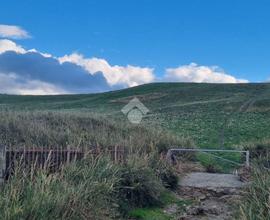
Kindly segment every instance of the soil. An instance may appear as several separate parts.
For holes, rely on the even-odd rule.
[[[195,173],[190,173],[183,177],[180,183],[179,189],[177,193],[180,198],[187,200],[192,201],[191,205],[186,207],[184,213],[181,214],[175,219],[180,220],[229,220],[234,219],[236,207],[240,203],[242,196],[243,192],[243,188],[247,186],[247,183],[240,181],[239,176],[228,174],[216,174],[201,172],[193,172]],[[176,205],[172,205],[163,210],[167,213],[175,216],[177,209]]]

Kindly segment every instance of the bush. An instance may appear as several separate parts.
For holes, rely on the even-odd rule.
[[[262,141],[255,143],[249,143],[244,146],[245,149],[250,151],[250,158],[253,159],[259,159],[265,157],[265,156],[270,154],[270,140],[262,140]]]
[[[163,158],[157,153],[152,153],[149,159],[149,165],[155,172],[157,176],[162,182],[163,186],[169,189],[173,190],[177,189],[179,180],[178,175],[176,171],[172,165],[171,165]]]
[[[121,181],[119,191],[119,199],[122,211],[129,211],[130,208],[139,207],[144,207],[156,205],[160,204],[160,196],[164,189],[160,181],[153,170],[148,166],[147,158],[141,158],[135,157],[128,160],[127,164],[122,167],[121,173]]]
[[[263,166],[267,168],[270,168],[270,159],[269,161],[270,155],[270,140],[266,140],[268,139],[255,143],[250,143],[248,144],[244,147],[245,149],[250,151],[250,157],[252,161]]]

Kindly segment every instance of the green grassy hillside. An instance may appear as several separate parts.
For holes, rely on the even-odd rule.
[[[173,132],[180,136],[191,137],[198,146],[203,147],[211,147],[215,148],[221,146],[223,141],[225,147],[230,147],[266,138],[270,138],[270,84],[206,84],[184,83],[155,83],[122,90],[99,94],[81,95],[43,96],[22,96],[0,95],[0,105],[1,111],[12,110],[17,111],[36,110],[41,111],[45,110],[62,111],[74,111],[94,113],[98,115],[100,114],[113,120],[120,120],[129,123],[121,111],[122,107],[135,96],[143,102],[150,111],[144,119],[143,123],[149,126],[160,127]]]

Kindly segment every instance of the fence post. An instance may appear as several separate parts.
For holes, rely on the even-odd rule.
[[[114,159],[117,164],[118,160],[118,147],[116,144],[114,151],[114,156],[115,158]]]
[[[246,151],[246,167],[248,168],[250,165],[249,159],[250,157],[250,152],[248,151]]]
[[[70,163],[70,149],[71,151],[69,144],[67,147],[67,163]]]
[[[0,145],[0,183],[2,183],[4,181],[6,168],[6,147],[4,145]]]

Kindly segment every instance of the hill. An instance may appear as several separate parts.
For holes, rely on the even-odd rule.
[[[263,139],[270,138],[270,84],[265,83],[251,84],[207,84],[185,83],[153,83],[122,90],[115,91],[97,94],[73,95],[45,96],[28,96],[0,95],[0,105],[1,111],[11,110],[16,111],[56,111],[89,112],[118,121],[119,120],[128,122],[121,110],[135,95],[150,111],[144,119],[142,124],[153,127],[161,127],[174,133],[180,136],[191,137],[198,146],[203,147],[211,147],[215,148],[221,146],[231,147],[249,142],[255,142]]]

